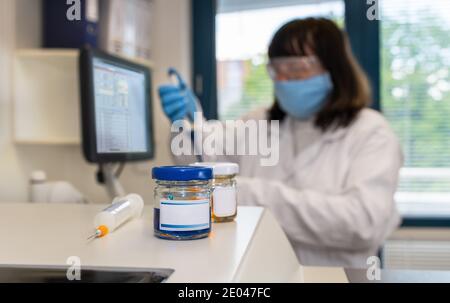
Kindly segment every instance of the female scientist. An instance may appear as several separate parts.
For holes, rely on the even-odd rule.
[[[398,225],[400,220],[393,199],[403,158],[397,138],[381,114],[366,107],[370,102],[370,91],[367,79],[352,55],[346,35],[332,21],[321,18],[309,18],[288,22],[275,33],[268,50],[268,70],[274,84],[275,100],[271,108],[258,110],[244,119],[280,120],[280,156],[277,166],[260,166],[259,156],[219,156],[205,160],[234,161],[240,164],[240,177],[238,181],[238,199],[240,204],[266,207],[273,213],[289,238],[301,263],[305,265],[317,265],[366,267],[367,257],[375,255],[384,241]],[[191,92],[183,86],[166,85],[159,88],[162,105],[167,116],[173,121],[183,118],[197,109]]]

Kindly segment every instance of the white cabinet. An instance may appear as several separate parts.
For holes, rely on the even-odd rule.
[[[28,49],[26,50],[18,50],[15,57],[14,76],[14,105],[13,109],[14,121],[14,138],[16,143],[37,144],[80,144],[80,129],[78,64],[79,50],[43,49]]]

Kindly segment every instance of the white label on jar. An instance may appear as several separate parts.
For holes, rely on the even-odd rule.
[[[171,231],[187,231],[200,230],[210,228],[210,206],[208,198],[203,200],[160,200],[160,230]]]
[[[215,187],[213,194],[213,212],[216,217],[225,217],[230,216],[235,214],[236,210],[236,191],[234,187]]]

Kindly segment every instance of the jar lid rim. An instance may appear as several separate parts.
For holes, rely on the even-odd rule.
[[[223,175],[234,175],[239,173],[239,166],[237,163],[229,162],[198,162],[190,164],[191,166],[204,167],[209,167],[213,169],[213,174],[214,176]]]
[[[172,181],[184,181],[207,180],[211,180],[213,175],[212,169],[208,167],[192,166],[161,166],[157,167],[152,167],[152,178],[157,180]]]

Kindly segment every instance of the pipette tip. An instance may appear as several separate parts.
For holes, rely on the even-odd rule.
[[[93,240],[91,239],[102,237],[109,233],[109,231],[108,227],[104,225],[99,225],[95,231],[95,233],[88,237],[87,240]]]
[[[87,238],[88,241],[96,238],[99,237],[100,233],[101,235],[101,231],[98,229],[96,229],[95,233],[91,235]]]

